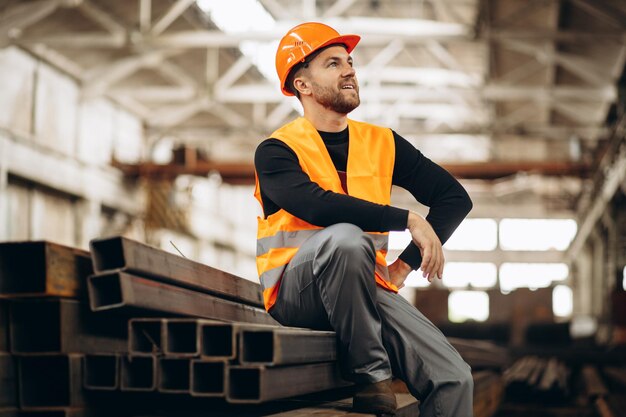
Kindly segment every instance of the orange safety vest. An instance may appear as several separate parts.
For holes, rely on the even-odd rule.
[[[378,204],[389,205],[395,156],[395,145],[392,130],[365,123],[348,120],[349,134],[349,148],[347,164],[347,187],[349,195]],[[294,216],[283,209],[279,210],[265,218],[258,217],[257,250],[256,262],[263,292],[265,308],[269,310],[275,303],[283,273],[286,267],[304,241],[322,229]],[[300,117],[275,131],[270,137],[280,140],[296,153],[302,170],[323,189],[345,194],[339,176],[321,137],[312,124],[304,118]],[[385,258],[388,247],[388,233],[368,232],[373,240],[376,251],[375,279],[378,286],[397,293],[398,288],[390,282]],[[255,197],[262,206],[262,202],[258,178],[255,171]]]

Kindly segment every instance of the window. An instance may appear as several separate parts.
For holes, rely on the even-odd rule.
[[[484,321],[489,317],[489,298],[486,292],[480,291],[452,291],[449,296],[448,301],[449,319],[453,322],[462,322],[467,320]]]
[[[569,272],[567,265],[562,263],[503,263],[500,268],[500,287],[503,292],[508,292],[518,288],[526,287],[532,289],[549,287],[552,282],[566,279]]]
[[[476,219],[467,219],[462,222],[454,233],[446,243],[445,248],[449,250],[463,250],[486,251],[494,250],[497,245],[497,224],[495,220],[491,219]]]
[[[554,288],[552,297],[553,309],[554,315],[558,317],[569,317],[572,315],[573,307],[573,294],[572,290],[569,286],[563,285],[558,285]]]
[[[418,270],[416,271],[412,271],[407,277],[405,281],[405,287],[414,287],[419,288],[428,287],[430,284],[427,279],[422,276],[422,270]]]
[[[577,230],[577,225],[575,221],[571,219],[504,219],[500,221],[499,233],[500,243],[503,250],[566,250],[569,246],[575,235]]]
[[[393,231],[389,232],[389,251],[398,250],[404,250],[409,243],[411,242],[412,238],[410,232],[407,230],[401,232],[399,231]]]
[[[622,287],[625,291],[626,289],[626,266],[624,266],[623,271]]]
[[[488,288],[493,287],[497,281],[497,269],[495,264],[491,263],[467,262],[450,262],[445,264],[443,276],[443,284],[448,287],[457,288],[463,288],[472,285],[473,287]]]

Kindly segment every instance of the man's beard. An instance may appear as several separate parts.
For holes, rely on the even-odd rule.
[[[314,88],[314,94],[318,103],[328,109],[341,114],[346,114],[350,112],[360,105],[360,101],[358,87],[355,86],[356,97],[348,97],[343,95],[342,91],[337,91],[329,87],[324,87],[314,82],[311,84]]]

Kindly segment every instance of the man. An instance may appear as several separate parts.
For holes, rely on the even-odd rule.
[[[348,119],[346,115],[360,104],[359,89],[350,53],[361,38],[355,35],[340,36],[335,30],[323,24],[310,22],[299,25],[290,30],[281,41],[276,56],[276,66],[283,94],[297,96],[304,109],[304,116],[280,128],[259,145],[255,155],[256,183],[255,196],[262,206],[264,215],[258,222],[257,262],[266,309],[282,325],[334,330],[337,334],[340,358],[348,377],[361,386],[353,401],[354,411],[394,415],[397,402],[390,386],[392,374],[405,381],[412,394],[420,400],[421,416],[471,416],[473,383],[469,367],[436,327],[397,293],[411,270],[420,268],[427,280],[442,276],[444,261],[442,245],[471,209],[471,200],[457,181],[392,130]],[[390,206],[391,184],[403,187],[431,209],[426,219],[413,212]],[[389,231],[409,228],[413,241],[396,261],[387,267],[385,259]]]

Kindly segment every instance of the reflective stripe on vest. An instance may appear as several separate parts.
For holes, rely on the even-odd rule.
[[[321,229],[316,229],[312,230],[288,231],[279,231],[274,235],[261,238],[257,240],[257,245],[256,256],[260,256],[267,253],[270,249],[280,247],[300,247],[308,239],[317,233]],[[375,250],[388,251],[388,236],[384,234],[372,233],[367,233],[373,242]]]

